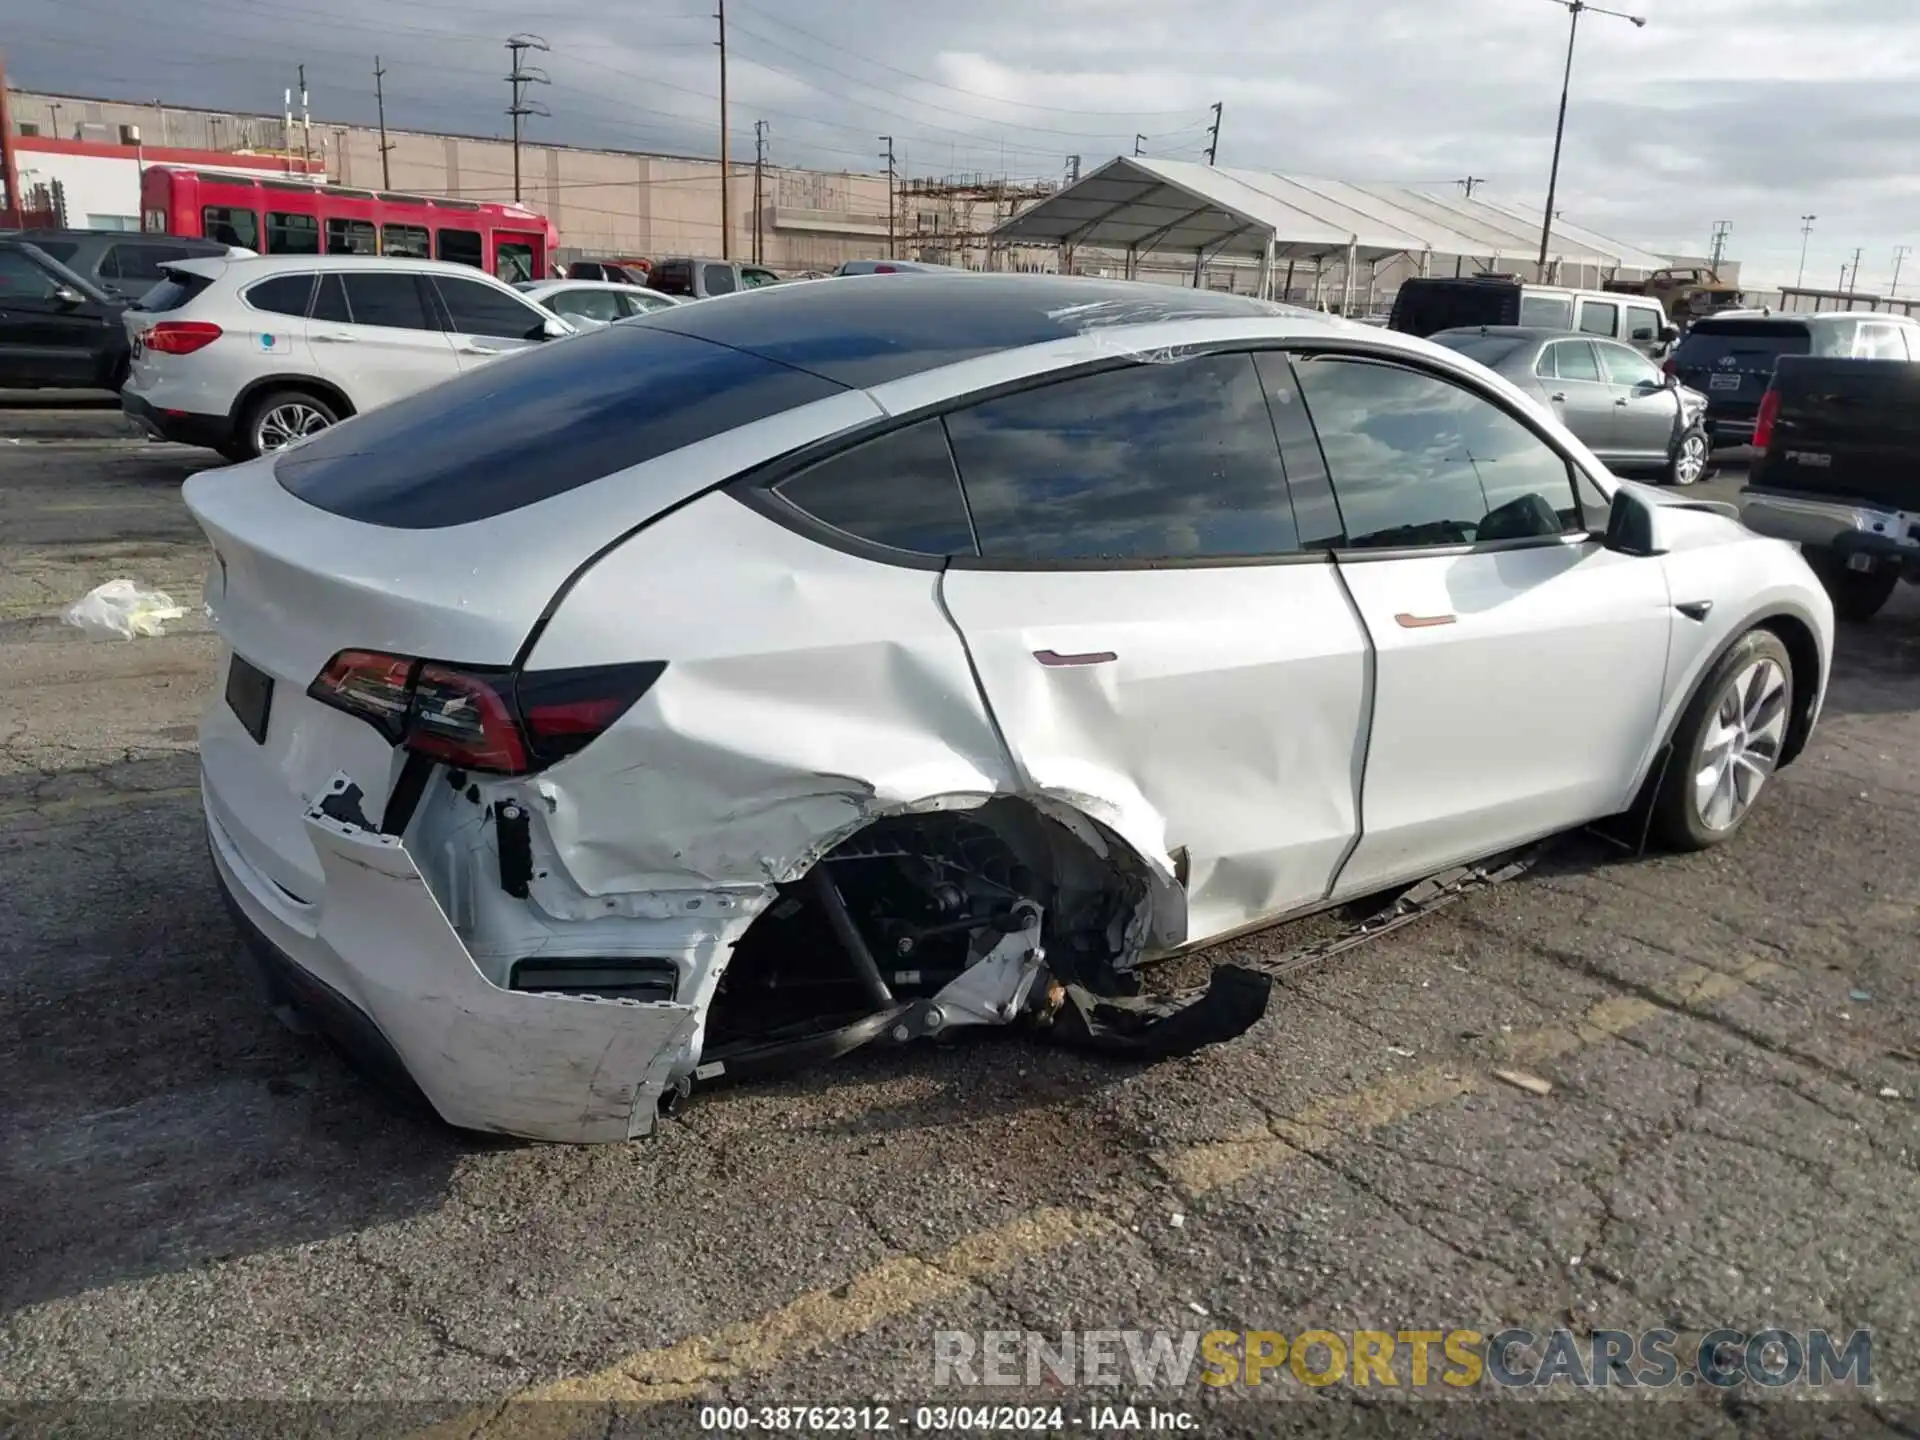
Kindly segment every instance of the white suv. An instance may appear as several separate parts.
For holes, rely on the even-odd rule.
[[[252,458],[324,429],[337,421],[418,391],[515,351],[576,332],[567,322],[486,274],[458,264],[396,258],[287,256],[183,260],[162,267],[166,277],[124,314],[131,347],[131,373],[121,393],[126,415],[158,438],[216,449],[234,459]]]

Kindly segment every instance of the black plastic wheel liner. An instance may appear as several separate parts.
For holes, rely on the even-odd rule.
[[[1147,996],[1120,998],[1099,997],[1077,985],[1066,987],[1066,1002],[1047,1034],[1059,1044],[1149,1062],[1181,1057],[1209,1045],[1237,1039],[1265,1016],[1273,979],[1241,966],[1229,964],[1214,969],[1205,993],[1184,1003]]]

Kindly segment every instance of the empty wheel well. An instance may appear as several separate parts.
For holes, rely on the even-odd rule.
[[[305,375],[280,375],[257,380],[246,386],[236,398],[229,416],[237,426],[259,397],[272,391],[301,391],[323,400],[341,420],[356,413],[355,408],[343,392],[329,382]]]
[[[1767,630],[1778,638],[1788,651],[1795,679],[1793,709],[1778,766],[1790,764],[1802,751],[1810,734],[1817,702],[1821,658],[1817,641],[1810,627],[1797,617],[1786,614],[1778,614],[1759,621],[1754,628]]]
[[[1021,799],[1003,796],[973,808],[907,813],[879,818],[830,850],[807,874],[786,885],[743,935],[718,983],[707,1021],[706,1055],[751,1042],[848,1025],[885,1004],[931,997],[994,947],[1023,901],[1041,906],[1047,969],[1053,976],[1103,994],[1130,994],[1137,986],[1130,967],[1143,949],[1154,893],[1152,873],[1125,844],[1090,821],[1071,827]]]

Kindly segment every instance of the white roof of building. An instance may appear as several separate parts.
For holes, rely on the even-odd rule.
[[[1119,157],[1001,224],[995,238],[1024,244],[1062,244],[1167,252],[1260,256],[1271,234],[1281,259],[1343,256],[1352,245],[1364,261],[1426,250],[1441,255],[1530,262],[1537,256],[1541,214],[1477,199],[1437,195],[1404,186],[1356,183],[1145,157]],[[1659,256],[1563,221],[1555,224],[1550,257],[1562,261],[1651,271],[1667,263]]]

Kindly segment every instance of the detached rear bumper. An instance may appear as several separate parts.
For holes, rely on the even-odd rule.
[[[1920,565],[1920,513],[1884,509],[1842,501],[1775,492],[1746,490],[1740,499],[1743,524],[1758,534],[1839,552],[1898,562],[1908,569]]]
[[[199,414],[157,407],[143,398],[123,388],[120,397],[124,415],[154,439],[218,450],[234,439],[235,426],[230,416]]]
[[[691,1005],[507,991],[493,984],[479,971],[400,840],[309,810],[304,821],[326,881],[320,896],[298,901],[249,862],[220,818],[221,805],[203,776],[208,839],[219,881],[276,999],[299,1009],[373,1075],[404,1093],[417,1092],[449,1124],[541,1140],[590,1144],[627,1139],[650,1132],[660,1099],[695,1030],[697,1015]]]

